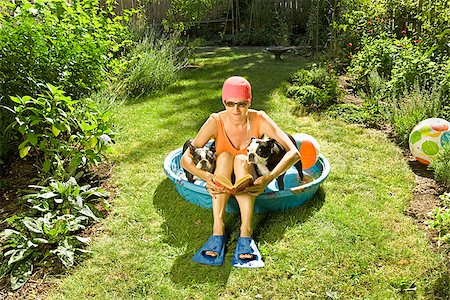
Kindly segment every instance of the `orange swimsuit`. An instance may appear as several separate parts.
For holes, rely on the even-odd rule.
[[[211,114],[211,117],[216,120],[217,128],[217,135],[215,139],[216,143],[216,153],[217,155],[223,152],[228,152],[235,156],[239,154],[246,154],[246,148],[242,149],[236,149],[231,142],[226,134],[222,120],[220,118],[218,113],[213,113],[215,114]],[[250,137],[260,138],[260,126],[261,118],[263,111],[257,111],[254,119],[251,125]]]

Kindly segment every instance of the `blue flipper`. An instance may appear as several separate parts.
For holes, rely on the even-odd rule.
[[[208,265],[219,266],[223,264],[224,259],[225,247],[226,241],[225,236],[220,236],[212,235],[206,243],[202,247],[192,258],[193,261],[199,263]],[[206,255],[205,251],[212,251],[217,253],[218,255],[214,257],[209,255]]]
[[[247,268],[257,268],[264,267],[265,264],[258,249],[257,248],[253,238],[249,237],[239,237],[237,242],[237,246],[232,260],[232,264],[234,267]],[[249,254],[253,255],[251,259],[241,259],[239,256],[243,254]]]

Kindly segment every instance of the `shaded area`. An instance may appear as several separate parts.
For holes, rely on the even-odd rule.
[[[231,268],[231,260],[239,234],[240,226],[240,217],[236,214],[227,214],[225,220],[226,230],[230,235],[227,245],[225,261],[223,267],[213,267],[200,265],[191,261],[193,255],[211,235],[213,222],[212,211],[194,205],[186,201],[177,193],[174,184],[167,178],[160,183],[155,192],[153,202],[165,220],[161,226],[165,233],[165,242],[175,247],[185,247],[185,252],[176,259],[172,267],[170,277],[173,282],[187,286],[204,283],[208,283],[222,286],[226,285]],[[325,192],[321,187],[314,198],[300,207],[281,212],[276,212],[265,214],[256,214],[253,219],[255,231],[253,235],[256,241],[274,243],[283,238],[285,232],[288,228],[305,222],[322,207],[325,200]]]

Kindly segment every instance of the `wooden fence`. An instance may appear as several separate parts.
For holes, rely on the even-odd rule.
[[[221,0],[215,5],[206,19],[200,22],[203,23],[221,21],[225,22],[226,20],[224,16],[228,15],[229,19],[238,21],[241,14],[239,4],[239,0]],[[247,3],[250,8],[256,10],[260,6],[272,3],[276,7],[286,9],[291,11],[293,15],[297,15],[298,12],[302,12],[306,6],[312,1],[310,0],[248,0]],[[170,6],[171,2],[170,0],[153,0],[146,3],[146,13],[147,19],[152,23],[160,23],[164,18]],[[138,8],[139,4],[139,0],[118,0],[118,5],[115,11],[120,14],[124,9]]]

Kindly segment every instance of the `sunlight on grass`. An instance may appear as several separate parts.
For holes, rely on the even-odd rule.
[[[91,247],[93,254],[60,282],[51,299],[211,299],[220,298],[253,299],[257,296],[263,299],[324,299],[332,294],[345,299],[399,299],[405,296],[425,297],[432,294],[447,275],[439,266],[442,261],[441,255],[432,251],[426,238],[403,212],[412,195],[414,177],[398,148],[383,133],[315,116],[299,118],[290,113],[293,104],[284,96],[286,81],[293,72],[312,63],[290,55],[280,62],[261,50],[220,48],[196,53],[195,62],[203,67],[184,71],[180,80],[165,92],[117,107],[115,117],[120,134],[117,146],[116,167],[112,179],[119,191],[109,215]],[[240,224],[237,216],[227,216],[226,225],[232,231],[224,266],[215,268],[197,265],[191,262],[192,255],[207,239],[211,232],[212,220],[211,212],[188,203],[177,194],[173,185],[164,175],[162,162],[170,151],[181,146],[187,138],[193,137],[210,113],[221,110],[220,91],[222,83],[229,75],[243,75],[251,81],[254,94],[252,107],[265,110],[283,129],[291,133],[304,132],[317,137],[323,153],[331,162],[332,172],[315,198],[304,206],[283,212],[255,216],[255,237],[264,256],[266,268],[257,270],[232,269],[230,265]],[[402,287],[414,284],[418,291],[400,293]]]

